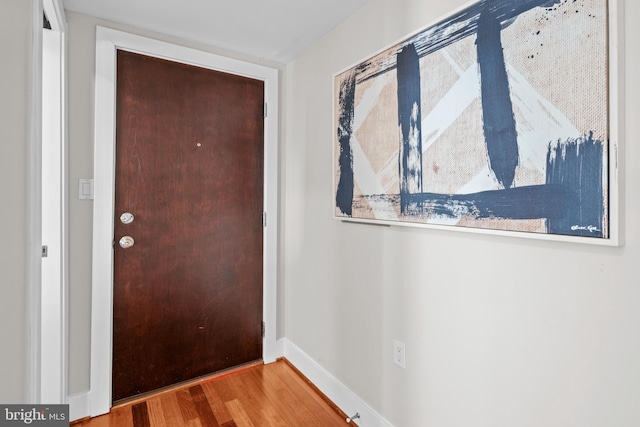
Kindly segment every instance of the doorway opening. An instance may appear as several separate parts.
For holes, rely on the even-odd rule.
[[[113,272],[115,150],[115,53],[119,49],[234,74],[264,81],[265,100],[269,107],[264,123],[264,209],[266,213],[264,232],[263,285],[263,318],[265,322],[262,355],[264,363],[274,362],[278,354],[276,343],[277,319],[276,315],[277,257],[278,131],[278,70],[164,42],[114,30],[98,27],[96,34],[96,69],[94,163],[94,201],[91,327],[91,373],[90,416],[96,416],[110,412],[112,392]]]

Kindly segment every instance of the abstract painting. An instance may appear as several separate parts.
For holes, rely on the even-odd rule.
[[[371,221],[409,225],[433,225],[476,230],[496,230],[526,234],[580,236],[598,239],[609,239],[609,99],[608,0],[481,0],[469,5],[446,18],[334,76],[334,214],[339,219]]]

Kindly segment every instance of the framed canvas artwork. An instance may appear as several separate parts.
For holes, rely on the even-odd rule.
[[[398,225],[411,225],[522,236],[617,244],[617,134],[613,124],[612,96],[616,97],[611,66],[616,60],[611,48],[611,0],[483,0],[472,3],[430,26],[334,76],[334,214],[337,219]]]

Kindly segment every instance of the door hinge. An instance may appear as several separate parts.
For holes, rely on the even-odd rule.
[[[268,111],[267,108],[267,104],[265,101],[264,105],[263,114],[263,118],[266,118],[267,116]]]
[[[267,226],[267,215],[266,211],[263,211],[261,216],[262,220],[262,226],[265,227]]]
[[[47,245],[43,245],[42,247],[42,251],[41,253],[43,258],[48,257],[48,247]]]
[[[265,328],[266,330],[265,322],[263,321],[261,321],[261,337],[264,338],[265,338]]]

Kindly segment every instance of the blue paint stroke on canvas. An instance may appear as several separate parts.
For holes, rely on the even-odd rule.
[[[480,14],[477,24],[477,37],[476,41],[478,62],[480,72],[481,94],[484,136],[486,141],[489,164],[498,181],[506,188],[511,187],[519,160],[516,129],[502,44],[501,39],[501,25],[500,21],[491,8],[487,7]]]
[[[398,103],[398,121],[400,132],[399,164],[401,212],[405,214],[421,212],[418,204],[411,203],[410,194],[422,193],[422,164],[421,105],[420,87],[421,81],[420,74],[419,59],[414,46],[410,43],[397,54],[397,77],[398,87],[397,91]]]
[[[414,201],[424,204],[425,212],[429,210],[430,214],[452,218],[460,218],[464,216],[469,216],[475,219],[526,219],[561,218],[565,216],[571,196],[567,188],[559,185],[539,185],[458,195],[451,195],[428,193],[412,196]]]
[[[482,0],[463,10],[457,14],[429,28],[404,42],[399,44],[397,50],[402,49],[405,44],[414,44],[419,56],[423,57],[476,34],[478,27],[478,21],[483,10],[489,10],[498,21],[505,27],[512,23],[519,15],[537,7],[549,8],[563,2],[563,0]],[[385,58],[374,58],[359,65],[358,84],[392,70],[396,67],[395,61]]]
[[[340,87],[339,98],[339,123],[337,131],[337,136],[339,143],[339,165],[340,175],[336,193],[336,205],[342,213],[351,216],[352,212],[353,189],[354,185],[353,170],[353,157],[350,142],[352,131],[354,108],[355,78],[355,72],[352,72],[349,78],[344,79]]]
[[[594,237],[604,237],[603,170],[603,156],[604,142],[594,139],[591,133],[585,137],[560,141],[550,146],[547,158],[546,179],[548,184],[560,185],[568,189],[571,195],[568,206],[567,214],[557,218],[548,218],[547,227],[549,233]]]

